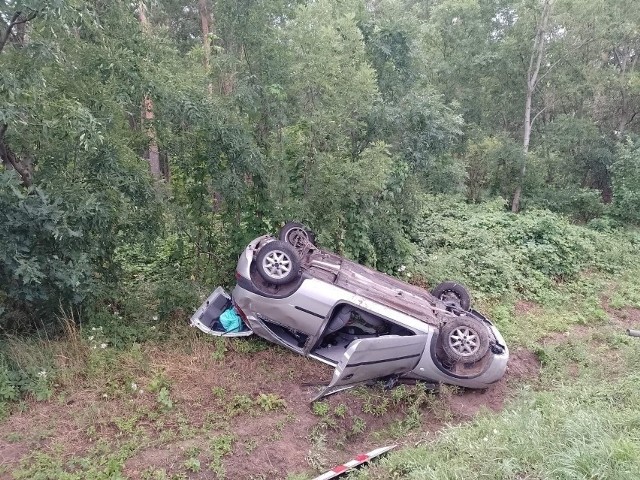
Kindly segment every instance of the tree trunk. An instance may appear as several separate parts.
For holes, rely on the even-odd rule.
[[[523,139],[523,156],[518,183],[513,198],[511,211],[515,213],[519,212],[522,192],[522,188],[526,173],[528,158],[532,124],[535,119],[531,117],[533,95],[534,95],[538,82],[538,77],[545,52],[546,36],[550,14],[551,12],[552,0],[545,0],[543,6],[542,14],[538,24],[529,66],[527,73],[526,95],[523,128],[524,132]]]
[[[33,174],[33,170],[32,163],[28,160],[21,159],[13,152],[6,140],[5,134],[8,128],[8,123],[0,123],[0,159],[6,168],[15,170],[20,176],[24,186],[28,187],[32,184]],[[16,11],[11,17],[4,32],[0,33],[0,55],[13,35],[14,37],[13,42],[19,46],[23,46],[26,41],[26,25],[36,17],[38,12],[35,9],[28,12]]]
[[[210,33],[210,17],[207,5],[207,0],[198,0],[198,6],[201,23],[201,28],[203,40],[203,64],[208,83],[207,89],[210,97],[213,95],[213,85],[210,78],[211,69],[210,64],[211,50]]]
[[[33,174],[32,173],[32,166],[30,162],[24,161],[16,156],[7,143],[5,137],[5,132],[8,127],[7,124],[0,124],[0,157],[6,168],[15,170],[19,175],[24,186],[27,187],[31,186]]]
[[[149,147],[146,155],[149,163],[150,172],[154,178],[161,178],[160,157],[154,127],[150,125],[147,129],[147,133],[149,140]],[[143,123],[152,123],[154,118],[153,106],[153,102],[147,94],[144,99],[144,109]]]
[[[621,137],[624,136],[627,127],[632,121],[634,116],[629,101],[629,93],[626,89],[630,82],[626,76],[633,75],[639,55],[632,47],[623,47],[619,49],[616,47],[613,51],[619,71],[619,75],[622,80],[620,83],[622,85],[620,93],[621,97],[620,113],[618,120],[617,135]]]
[[[160,156],[154,127],[151,125],[147,127],[147,134],[149,141],[149,146],[145,156],[149,163],[150,172],[154,178],[159,179],[162,175],[160,164]],[[149,95],[145,95],[143,102],[143,107],[142,124],[148,123],[152,123],[154,118],[154,109],[153,102]],[[150,29],[149,21],[146,12],[146,6],[143,0],[139,0],[139,18],[144,32],[149,33]]]

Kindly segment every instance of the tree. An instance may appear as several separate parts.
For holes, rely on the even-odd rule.
[[[52,311],[60,305],[84,306],[97,291],[93,280],[98,279],[102,289],[119,276],[114,254],[122,239],[121,232],[127,232],[128,241],[155,233],[158,223],[158,207],[151,202],[154,195],[140,155],[146,136],[129,123],[131,111],[138,118],[147,55],[153,55],[157,48],[142,37],[130,4],[115,2],[105,5],[98,2],[78,2],[71,5],[43,6],[31,20],[19,43],[7,41],[0,56],[0,99],[4,151],[10,161],[16,159],[31,166],[29,181],[18,187],[10,172],[0,167],[3,187],[2,212],[3,243],[0,261],[1,297],[27,324],[30,318],[44,317],[55,321]],[[151,71],[146,79],[154,78]]]
[[[145,94],[143,101],[143,123],[147,123],[146,129],[149,142],[148,149],[146,155],[149,163],[149,167],[152,177],[159,179],[162,175],[160,165],[160,157],[156,135],[153,125],[154,115],[154,106],[153,101],[149,95]],[[147,8],[144,0],[140,0],[138,6],[138,12],[141,25],[144,32],[149,34],[151,28],[147,14]]]
[[[208,78],[210,75],[210,66],[211,48],[210,27],[211,19],[207,2],[207,0],[198,0],[198,7],[201,24],[203,48],[203,63],[205,74]],[[213,94],[213,85],[210,81],[207,88],[210,96]]]
[[[22,46],[25,40],[24,33],[24,28],[27,23],[35,19],[39,10],[26,6],[21,8],[17,6],[15,11],[0,12],[10,16],[4,30],[0,34],[0,56],[8,42],[11,38],[12,43]],[[7,141],[6,136],[8,124],[3,121],[0,124],[0,158],[5,166],[12,168],[20,175],[23,185],[30,186],[32,182],[32,167],[28,160],[21,158],[14,153]],[[15,31],[21,29],[19,33]]]
[[[536,29],[535,36],[529,61],[529,65],[526,74],[526,86],[525,103],[523,127],[523,147],[524,155],[520,172],[520,178],[513,197],[511,208],[514,213],[519,212],[522,189],[522,184],[526,173],[532,124],[542,111],[532,117],[532,101],[540,80],[540,70],[545,53],[549,32],[549,22],[551,14],[552,4],[552,0],[543,0],[542,8]]]

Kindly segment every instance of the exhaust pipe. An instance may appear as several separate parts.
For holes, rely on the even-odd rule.
[[[640,337],[640,330],[628,329],[627,328],[627,333],[629,336],[636,337]]]

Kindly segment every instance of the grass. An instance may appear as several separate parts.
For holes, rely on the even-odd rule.
[[[2,444],[17,448],[16,458],[0,468],[0,475],[10,474],[16,479],[144,478],[173,479],[202,475],[211,478],[281,478],[284,470],[301,472],[289,478],[308,478],[349,458],[351,452],[363,452],[382,444],[401,443],[404,447],[358,472],[351,478],[517,479],[640,478],[640,403],[639,374],[634,370],[640,363],[640,342],[623,333],[639,316],[630,309],[640,307],[639,268],[630,268],[615,275],[587,274],[574,282],[558,285],[539,302],[483,298],[477,308],[493,318],[513,349],[526,348],[540,360],[540,377],[512,385],[504,409],[497,413],[486,410],[464,423],[450,408],[450,401],[463,393],[445,386],[437,395],[417,386],[358,388],[310,405],[299,384],[314,379],[328,379],[331,370],[258,339],[231,340],[205,337],[192,330],[171,326],[174,331],[157,333],[162,340],[123,344],[116,348],[107,330],[73,329],[71,321],[64,339],[7,339],[2,348],[6,378],[17,389],[14,396],[0,401],[0,411],[4,411]]]
[[[578,379],[571,381],[556,372],[548,376],[546,382],[548,389],[538,392],[524,387],[501,414],[484,414],[470,423],[448,428],[435,440],[416,448],[405,449],[391,455],[374,468],[359,474],[356,478],[456,479],[461,478],[504,479],[541,478],[576,479],[587,478],[610,479],[640,479],[640,412],[636,407],[640,401],[639,374],[630,369],[640,361],[638,345],[626,345],[619,350],[621,359],[628,370],[625,375],[615,378],[601,379],[606,363],[594,358],[587,351],[580,353],[587,359],[588,365]],[[558,359],[573,361],[572,356],[557,351]]]
[[[500,413],[486,411],[471,422],[448,426],[435,439],[426,437],[418,447],[401,449],[367,468],[352,475],[353,479],[586,479],[640,479],[640,371],[640,342],[624,333],[625,309],[638,306],[637,272],[629,272],[613,282],[610,278],[592,278],[575,285],[565,285],[558,290],[565,294],[564,311],[558,311],[557,301],[551,301],[516,317],[514,307],[496,306],[497,311],[504,310],[498,320],[508,339],[510,330],[517,343],[531,348],[542,362],[540,380],[534,385],[522,385]],[[602,306],[602,299],[611,298],[606,311]]]

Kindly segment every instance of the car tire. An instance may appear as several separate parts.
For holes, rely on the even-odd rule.
[[[303,224],[298,222],[287,222],[281,230],[280,230],[278,238],[282,241],[289,243],[296,248],[303,248],[307,242],[315,245],[315,233]]]
[[[300,261],[296,250],[289,244],[282,241],[275,240],[268,243],[261,248],[256,258],[256,268],[261,277],[270,284],[279,285],[283,285],[291,282],[298,278],[300,274]]]
[[[449,321],[441,328],[440,333],[442,340],[442,347],[447,357],[453,361],[465,364],[472,364],[483,358],[489,350],[489,338],[486,326],[480,320],[470,317],[456,317]]]
[[[446,281],[436,286],[432,291],[432,295],[439,299],[448,305],[452,305],[467,311],[469,310],[471,303],[470,295],[466,288],[458,283]]]

